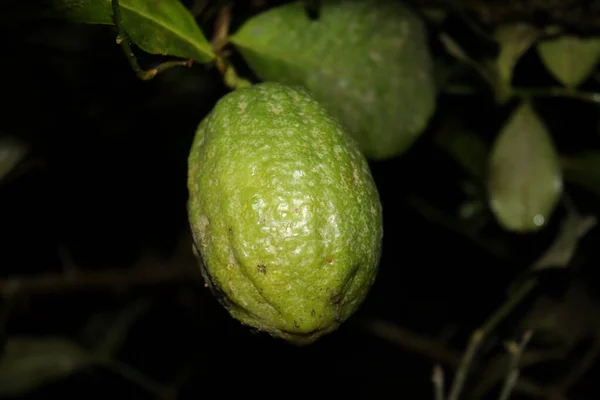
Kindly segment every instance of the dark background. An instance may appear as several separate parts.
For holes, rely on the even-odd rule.
[[[16,3],[6,3],[4,18],[0,18],[0,135],[16,135],[31,145],[31,153],[0,186],[0,282],[6,314],[0,344],[15,335],[63,336],[90,348],[113,326],[115,316],[142,303],[142,312],[133,320],[115,357],[157,383],[169,386],[180,377],[177,399],[253,394],[358,396],[380,399],[433,398],[430,378],[437,352],[430,357],[397,332],[386,336],[382,329],[367,329],[369,322],[384,320],[461,354],[470,335],[506,298],[506,287],[516,275],[542,253],[556,235],[564,209],[560,208],[547,228],[535,235],[514,235],[503,231],[489,218],[481,236],[501,249],[503,257],[491,254],[447,226],[429,221],[409,200],[417,195],[445,214],[452,214],[466,197],[459,184],[467,176],[453,160],[432,143],[447,114],[455,114],[490,142],[514,105],[496,106],[487,91],[475,96],[441,95],[430,128],[409,152],[394,160],[370,163],[384,205],[384,244],[379,276],[368,297],[355,316],[336,331],[309,347],[296,347],[245,328],[227,314],[205,287],[192,255],[186,215],[187,156],[195,128],[219,98],[228,92],[215,67],[198,65],[170,70],[149,81],[138,81],[117,44],[112,27],[80,25],[35,18],[34,7],[26,16]],[[542,287],[524,301],[483,347],[482,357],[502,352],[501,341],[518,338],[523,320],[537,296],[548,296],[561,305],[572,282],[583,283],[593,300],[598,284],[596,244],[600,233],[596,228],[581,243],[573,268],[544,274]],[[571,100],[547,99],[537,103],[562,153],[599,147],[597,106]],[[156,396],[107,367],[88,367],[17,398],[125,396],[144,399]],[[595,336],[600,338],[600,309],[592,307],[593,312],[580,318],[593,325],[575,354],[525,373],[550,387],[555,375],[570,370]],[[525,84],[554,84],[535,55],[527,53],[517,72],[518,81]],[[594,381],[600,369],[597,364],[571,389],[571,399],[594,399],[600,395]],[[578,187],[567,186],[567,192],[581,211],[598,213],[598,199]],[[457,20],[449,28],[482,54],[492,52]],[[258,9],[246,4],[236,7],[234,27]],[[17,277],[25,283],[16,297],[8,296],[8,280]],[[234,55],[241,74],[254,79],[250,70]],[[205,33],[210,36],[212,19],[201,22]],[[157,58],[141,57],[142,65],[151,65]]]

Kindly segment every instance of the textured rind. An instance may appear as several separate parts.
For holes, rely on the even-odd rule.
[[[262,80],[305,86],[340,121],[359,143],[361,150],[369,159],[386,159],[399,155],[409,148],[424,131],[436,107],[436,90],[425,25],[410,8],[398,1],[374,0],[324,0],[321,6],[318,20],[310,20],[300,1],[269,9],[248,21],[229,38],[256,74]]]
[[[367,163],[356,143],[330,115],[305,89],[268,82],[231,92],[220,99],[212,111],[199,125],[189,156],[189,217],[195,244],[201,258],[204,277],[229,313],[245,324],[298,344],[307,344],[334,330],[355,311],[365,298],[377,274],[383,231],[381,206],[378,193]]]

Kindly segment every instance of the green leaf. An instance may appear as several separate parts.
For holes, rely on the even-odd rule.
[[[581,154],[569,156],[562,156],[561,163],[563,169],[564,179],[569,182],[576,184],[593,193],[600,196],[600,151],[589,151]]]
[[[431,55],[429,51],[424,23],[406,6],[401,3],[382,0],[374,1],[323,0],[319,20],[309,20],[300,1],[273,8],[247,21],[230,39],[259,78],[292,85],[303,85],[345,126],[358,142],[364,154],[371,159],[386,159],[400,154],[409,148],[427,127],[436,105],[436,90]]]
[[[547,128],[528,102],[524,101],[513,112],[495,140],[491,154],[488,173],[488,196],[491,209],[500,225],[507,230],[518,232],[532,232],[541,229],[554,211],[562,192],[563,185],[559,159]]]
[[[0,182],[16,167],[29,151],[28,146],[23,142],[13,137],[0,137]]]
[[[464,128],[457,127],[450,129],[446,129],[436,136],[436,143],[445,151],[468,173],[474,178],[483,179],[485,170],[487,163],[489,151],[487,144],[476,133],[469,131]]]
[[[499,46],[499,52],[495,61],[495,66],[498,76],[498,89],[501,101],[510,97],[512,90],[512,82],[514,69],[522,55],[532,46],[537,39],[539,34],[536,28],[527,24],[519,23],[514,24],[509,24],[498,27],[494,33],[494,38]]]
[[[594,69],[600,60],[600,38],[586,38],[568,35],[564,35],[551,39],[540,42],[537,46],[537,50],[540,57],[545,66],[552,75],[565,86],[572,88],[577,87],[587,79]]]
[[[93,362],[86,352],[71,341],[61,338],[12,337],[7,341],[0,358],[0,396],[12,396],[21,395],[34,390],[46,384],[66,377],[80,369],[88,366]]]
[[[121,14],[124,27],[134,43],[143,50],[151,54],[166,55],[189,59],[202,63],[210,62],[215,56],[210,45],[191,14],[179,0],[120,0]],[[99,24],[113,25],[111,0],[53,0],[55,11],[64,18],[76,23]]]

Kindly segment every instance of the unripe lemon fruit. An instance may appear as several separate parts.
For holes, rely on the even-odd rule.
[[[188,214],[196,252],[201,260],[201,269],[205,281],[229,313],[244,324],[296,344],[308,344],[334,330],[357,310],[374,282],[380,258],[383,231],[381,202],[367,162],[351,135],[305,89],[271,82],[265,82],[231,92],[220,99],[199,125],[189,155],[188,189],[189,193]]]

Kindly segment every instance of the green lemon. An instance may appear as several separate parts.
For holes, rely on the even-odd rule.
[[[296,344],[308,344],[333,331],[356,311],[366,296],[375,279],[380,258],[383,231],[381,202],[367,162],[356,142],[307,90],[272,82],[265,82],[231,92],[220,99],[211,112],[199,125],[190,151],[188,180],[189,200],[188,206],[189,220],[204,279],[222,304],[234,318],[249,326]]]

